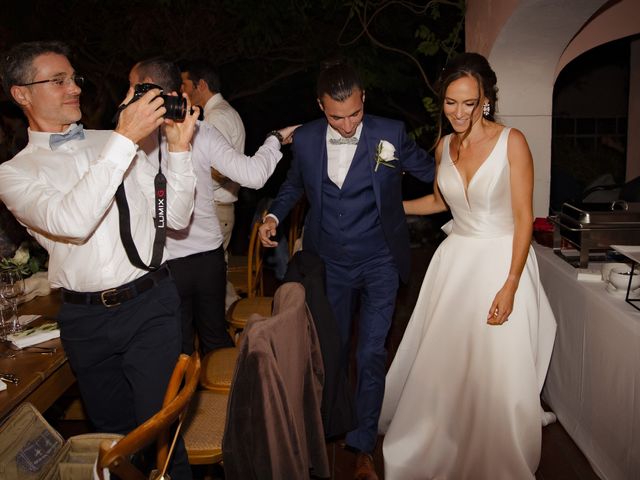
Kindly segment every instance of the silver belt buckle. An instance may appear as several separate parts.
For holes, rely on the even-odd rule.
[[[114,307],[120,305],[120,302],[114,303],[110,302],[114,301],[117,293],[117,289],[113,288],[108,290],[103,291],[100,295],[101,301],[104,306],[108,308]],[[109,300],[109,296],[112,296],[113,300]]]

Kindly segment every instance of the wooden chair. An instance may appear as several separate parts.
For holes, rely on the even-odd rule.
[[[248,256],[233,255],[229,254],[228,258],[227,273],[227,279],[233,286],[236,292],[240,296],[246,296],[248,292],[247,275]]]
[[[247,256],[237,255],[229,255],[227,269],[227,279],[233,284],[237,294],[243,297],[248,295],[251,290],[251,285],[250,281],[251,275],[249,274],[251,267],[249,263],[251,258],[252,246],[256,240],[259,242],[258,231],[261,222],[257,221],[253,224],[250,236],[248,252]],[[265,210],[260,218],[267,214]]]
[[[306,210],[307,205],[306,198],[303,198],[298,201],[292,210],[289,216],[290,223],[287,241],[288,239],[289,259],[293,256],[296,250],[296,242],[301,238]]]
[[[230,307],[227,313],[227,320],[232,337],[237,338],[238,333],[244,328],[248,319],[251,314],[256,313],[265,316],[270,316],[272,307],[273,297],[264,297],[262,245],[259,238],[258,231],[261,221],[259,220],[254,223],[252,230],[249,244],[247,268],[247,280],[248,290],[246,298],[241,298]]]
[[[238,347],[233,347],[217,349],[206,354],[203,359],[200,377],[200,385],[203,389],[220,392],[229,392],[231,385],[237,359],[238,355]]]
[[[291,282],[283,284],[276,292],[272,317],[252,316],[246,327],[229,397],[223,443],[225,476],[230,479],[261,478],[296,479],[309,478],[312,473],[320,478],[328,478],[330,473],[321,414],[322,386],[324,375],[319,343],[311,315],[306,305],[304,288],[300,283]]]
[[[206,390],[198,390],[195,395],[185,418],[183,430],[183,438],[189,461],[193,465],[209,465],[218,463],[222,461],[222,442],[225,426],[229,392],[225,392]]]
[[[271,297],[263,297],[262,262],[262,246],[259,239],[258,230],[261,222],[257,221],[253,224],[249,245],[249,253],[245,270],[244,276],[248,297],[240,300],[230,307],[227,317],[230,334],[237,341],[239,331],[243,329],[250,314],[255,310],[262,314],[271,314]],[[236,347],[213,350],[203,358],[200,382],[201,387],[207,390],[222,392],[229,392],[238,352]],[[240,271],[236,270],[236,274]]]
[[[161,410],[113,445],[108,441],[103,441],[100,446],[97,463],[97,470],[99,478],[103,480],[103,469],[106,468],[112,473],[124,480],[147,480],[148,476],[144,474],[130,462],[129,458],[156,440],[157,446],[157,454],[156,461],[158,471],[164,475],[174,444],[168,430],[175,422],[182,419],[198,384],[200,369],[200,360],[197,352],[189,356],[181,354],[168,384]],[[180,432],[180,424],[178,424],[176,435]]]

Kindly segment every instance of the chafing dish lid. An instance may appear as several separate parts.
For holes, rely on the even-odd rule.
[[[582,224],[610,225],[614,224],[618,225],[640,223],[640,203],[635,202],[631,203],[620,200],[604,203],[575,203],[567,202],[562,205],[560,213],[560,217],[565,220],[570,220]]]

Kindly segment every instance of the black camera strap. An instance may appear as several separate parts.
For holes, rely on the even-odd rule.
[[[137,267],[149,271],[155,270],[161,265],[166,237],[166,220],[167,208],[166,187],[167,183],[161,167],[161,136],[160,129],[158,129],[158,172],[154,179],[155,201],[155,218],[154,220],[155,232],[151,262],[148,266],[144,264],[140,257],[131,234],[130,214],[124,186],[124,181],[120,184],[116,192],[115,197],[119,212],[119,226],[121,240],[130,262]]]

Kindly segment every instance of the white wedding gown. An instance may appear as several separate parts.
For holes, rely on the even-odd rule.
[[[450,136],[446,137],[438,175],[438,185],[453,214],[452,229],[435,253],[427,271],[415,308],[388,374],[380,422],[380,432],[385,434],[383,448],[386,480],[510,480],[533,479],[540,457],[542,417],[539,396],[546,374],[555,336],[556,323],[541,285],[534,250],[530,249],[515,298],[514,309],[506,323],[500,326],[487,325],[486,320],[491,303],[507,277],[511,261],[513,229],[507,144],[510,129],[504,128],[492,152],[470,181],[466,195],[461,178],[449,155]]]

